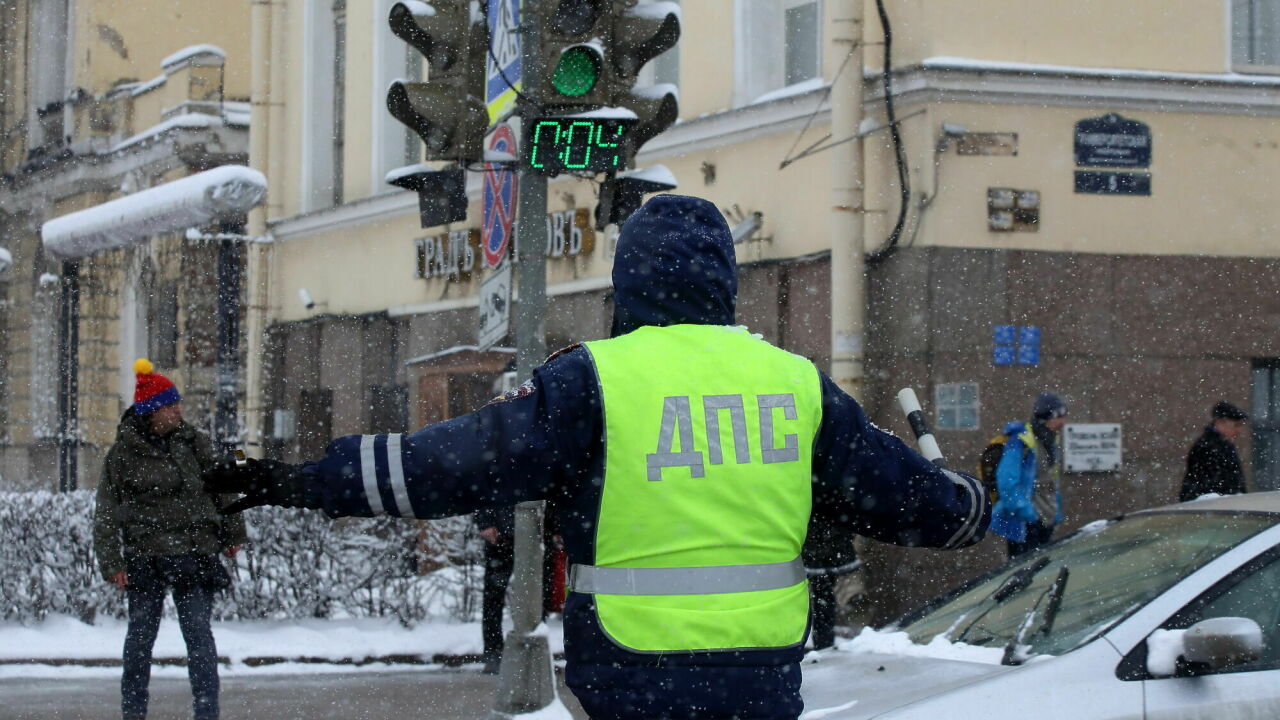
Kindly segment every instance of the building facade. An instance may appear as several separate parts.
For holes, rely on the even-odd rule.
[[[1123,459],[1118,471],[1066,473],[1067,526],[1175,499],[1186,450],[1218,398],[1247,407],[1256,421],[1242,448],[1256,488],[1280,488],[1276,450],[1280,415],[1280,296],[1272,281],[1280,267],[1280,213],[1267,198],[1280,173],[1280,41],[1276,2],[1268,0],[1175,1],[1133,4],[886,1],[887,34],[873,1],[864,5],[865,79],[861,129],[867,198],[861,217],[867,250],[894,248],[868,267],[865,406],[879,425],[906,431],[891,398],[903,386],[915,387],[931,411],[943,448],[958,467],[971,467],[990,436],[1010,419],[1026,419],[1036,393],[1052,388],[1068,399],[1073,423],[1119,424]],[[511,353],[477,350],[479,286],[488,273],[478,255],[481,173],[472,174],[468,222],[420,229],[415,197],[381,181],[390,169],[418,161],[416,141],[384,111],[382,92],[390,79],[418,72],[384,22],[391,2],[277,1],[264,28],[273,65],[268,143],[252,162],[270,177],[273,195],[262,225],[272,238],[258,432],[267,450],[289,460],[316,455],[335,434],[407,430],[473,408],[490,394]],[[769,340],[827,367],[831,349],[831,274],[832,153],[820,151],[832,134],[829,92],[848,51],[833,41],[838,2],[783,0],[703,0],[683,3],[683,39],[649,72],[680,87],[681,121],[645,146],[637,164],[668,166],[683,192],[708,197],[741,229],[739,320]],[[549,187],[549,224],[547,350],[608,333],[609,275],[616,227],[597,232],[589,226],[597,185],[563,177]],[[1003,558],[994,539],[940,566],[933,553],[875,550],[877,581],[909,598]],[[885,34],[907,189],[903,192],[884,99]]]
[[[103,454],[113,441],[121,414],[133,401],[133,359],[145,356],[180,386],[188,419],[210,428],[215,404],[219,323],[215,304],[219,257],[226,259],[220,241],[202,233],[167,232],[129,237],[127,247],[68,262],[49,253],[39,234],[44,223],[217,166],[247,162],[249,145],[248,3],[139,2],[122,4],[103,0],[5,0],[0,3],[0,242],[13,261],[0,278],[0,485],[5,489],[48,489],[95,486]]]

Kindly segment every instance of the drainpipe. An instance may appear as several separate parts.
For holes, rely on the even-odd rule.
[[[242,248],[246,241],[242,238],[222,237],[218,240],[217,269],[217,330],[215,420],[215,440],[221,455],[229,455],[238,447],[240,439],[238,411],[240,328],[242,270]],[[243,235],[243,223],[226,223],[222,228],[221,233]]]
[[[78,470],[78,352],[79,300],[80,289],[78,261],[65,261],[62,266],[62,279],[59,314],[58,351],[58,459],[59,473],[58,488],[60,492],[70,492],[77,488]]]
[[[245,329],[246,354],[245,383],[245,419],[246,439],[249,445],[264,445],[263,343],[269,299],[270,259],[270,244],[250,242],[245,246],[246,298]],[[274,176],[269,154],[268,133],[271,127],[271,74],[275,60],[272,55],[273,5],[269,0],[255,0],[252,5],[251,36],[251,85],[250,166],[264,174],[270,181]],[[265,237],[267,219],[273,215],[270,210],[281,202],[276,194],[269,191],[266,203],[251,211],[248,216],[248,234],[253,237]]]
[[[834,0],[833,5],[832,41],[838,50],[843,69],[834,80],[831,93],[832,137],[837,139],[854,138],[831,148],[832,192],[830,285],[831,291],[831,376],[834,382],[859,402],[863,401],[864,379],[866,285],[864,246],[864,173],[862,140],[857,137],[862,117],[863,91],[863,0]]]

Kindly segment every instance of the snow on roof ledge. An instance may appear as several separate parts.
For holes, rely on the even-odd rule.
[[[44,222],[41,231],[44,248],[60,259],[82,258],[104,251],[122,248],[154,235],[182,231],[189,227],[203,225],[213,221],[234,219],[260,204],[267,195],[267,180],[259,171],[243,166],[229,164]]]
[[[203,56],[210,58],[217,58],[217,64],[221,64],[225,61],[226,53],[219,47],[209,44],[200,44],[184,48],[164,58],[161,62],[161,66],[168,72],[172,67]]]

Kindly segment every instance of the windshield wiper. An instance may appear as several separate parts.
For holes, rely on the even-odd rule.
[[[1041,602],[1047,597],[1048,603],[1039,633],[1046,636],[1050,633],[1062,600],[1069,575],[1069,567],[1062,566],[1051,586],[1040,596],[1028,611],[1019,627],[1018,631],[1005,647],[1001,661],[1002,665],[1020,665],[1026,658],[1018,658],[1018,652],[1034,620],[1036,612]]]
[[[990,600],[995,600],[986,609],[966,625],[963,631],[959,633],[952,642],[961,642],[974,627],[992,610],[997,606],[1028,587],[1036,574],[1050,563],[1048,556],[1042,556],[1034,562],[1010,574],[1006,580],[986,597],[977,603],[974,608],[985,604]]]

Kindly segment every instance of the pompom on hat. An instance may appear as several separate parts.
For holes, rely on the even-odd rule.
[[[136,374],[136,387],[132,409],[136,415],[148,415],[163,407],[180,402],[181,397],[174,383],[166,377],[156,372],[152,363],[143,357],[134,362],[134,370]]]

